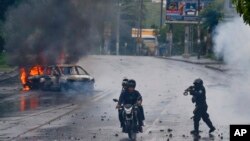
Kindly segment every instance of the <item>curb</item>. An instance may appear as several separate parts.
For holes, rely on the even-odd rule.
[[[222,72],[225,72],[229,70],[230,69],[225,69],[221,68],[208,65],[205,65],[205,67],[210,69]]]
[[[212,65],[223,65],[223,63],[221,62],[197,62],[186,60],[178,59],[167,57],[161,57],[157,56],[156,58],[164,59],[168,59],[169,60],[182,62],[198,65],[205,65],[205,69],[206,68],[217,71],[221,72],[225,72],[229,70],[230,69],[224,69],[219,67],[211,66]]]
[[[167,57],[156,57],[159,58],[166,59],[175,61],[184,62],[192,64],[203,65],[212,65],[217,64],[215,65],[223,64],[220,62],[199,62],[187,60],[178,59]]]

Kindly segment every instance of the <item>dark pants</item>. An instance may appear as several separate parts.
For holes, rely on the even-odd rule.
[[[194,112],[194,118],[193,116],[194,124],[194,129],[195,131],[199,131],[199,122],[202,117],[203,120],[211,130],[211,128],[215,128],[214,127],[209,117],[209,113],[208,115],[207,110],[208,107],[207,106],[203,106],[199,107],[197,106],[194,111],[193,114]]]
[[[124,110],[120,109],[118,111],[118,115],[121,126],[122,128],[123,126],[123,113],[122,115],[123,111]]]
[[[138,118],[138,122],[139,126],[143,126],[143,121],[145,120],[144,111],[143,107],[142,106],[138,106],[138,116],[137,114]]]

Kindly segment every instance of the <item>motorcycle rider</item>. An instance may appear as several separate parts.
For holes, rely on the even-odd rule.
[[[189,133],[196,135],[200,134],[199,133],[199,122],[202,117],[203,120],[207,125],[210,128],[209,133],[210,133],[216,130],[216,129],[213,125],[209,117],[209,114],[207,112],[208,106],[206,102],[206,91],[204,85],[203,87],[203,82],[201,78],[197,79],[193,82],[194,86],[191,86],[187,89],[193,97],[192,98],[192,102],[196,104],[195,106],[195,110],[193,111],[194,115],[193,119],[194,123],[194,130],[193,130]]]
[[[117,108],[119,109],[121,106],[122,105],[128,104],[132,104],[132,105],[136,104],[138,105],[138,109],[137,113],[139,130],[141,132],[143,132],[142,127],[143,126],[144,114],[143,109],[141,103],[142,105],[142,98],[140,93],[136,90],[135,89],[136,85],[136,81],[132,79],[130,80],[128,80],[127,86],[127,90],[123,91],[120,96],[119,99],[118,103],[116,107]],[[123,128],[123,119],[120,120],[122,126]]]

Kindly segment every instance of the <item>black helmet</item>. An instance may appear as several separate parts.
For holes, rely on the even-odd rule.
[[[199,78],[197,79],[195,79],[193,83],[195,86],[202,86],[203,84],[203,80]]]
[[[130,87],[131,87],[135,88],[136,86],[136,81],[132,79],[131,79],[129,80],[128,81],[127,86]]]
[[[122,82],[122,87],[126,87],[128,82],[128,79],[126,78],[124,78]]]

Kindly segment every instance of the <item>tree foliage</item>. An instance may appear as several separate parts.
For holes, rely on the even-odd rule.
[[[0,53],[2,52],[4,48],[4,45],[5,41],[4,43],[3,32],[2,30],[3,24],[2,24],[5,20],[5,15],[9,7],[15,5],[20,4],[18,3],[22,0],[0,0]]]
[[[233,4],[235,4],[237,12],[243,17],[244,22],[250,25],[250,1],[248,0],[233,0]]]
[[[120,42],[121,48],[123,47],[126,42],[128,45],[126,51],[128,53],[133,53],[135,50],[135,41],[131,36],[131,32],[132,28],[139,28],[140,24],[139,20],[141,15],[141,22],[143,28],[143,22],[145,19],[146,15],[146,11],[145,4],[143,3],[141,12],[140,10],[140,2],[139,4],[138,0],[120,0],[120,38]]]
[[[201,16],[204,20],[203,25],[204,28],[208,30],[208,32],[212,32],[214,28],[218,25],[219,21],[223,16],[223,10],[222,12],[224,1],[222,0],[217,0],[212,3],[201,12]]]

